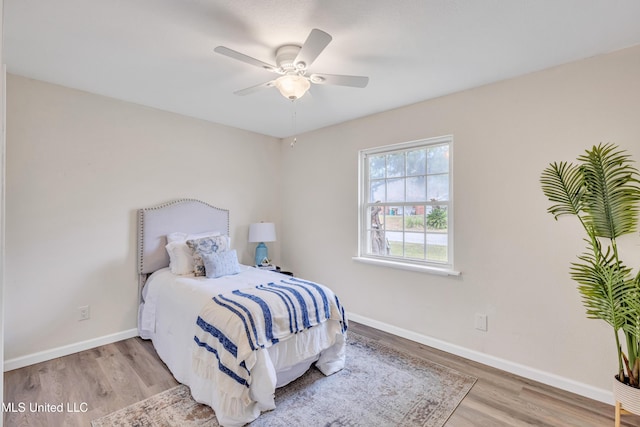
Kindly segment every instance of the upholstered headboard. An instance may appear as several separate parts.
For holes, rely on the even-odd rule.
[[[211,231],[218,231],[222,234],[229,235],[229,211],[215,207],[199,200],[191,199],[180,199],[149,208],[139,209],[138,214],[138,272],[141,277],[141,286],[147,275],[159,269],[169,265],[169,257],[165,249],[167,243],[166,235],[173,232],[183,232],[189,234]]]

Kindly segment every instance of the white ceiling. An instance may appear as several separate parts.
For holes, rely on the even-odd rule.
[[[201,0],[4,0],[4,56],[8,72],[277,137],[285,137],[575,60],[640,44],[640,0]],[[369,86],[363,89],[315,85],[295,106],[297,119],[295,127],[292,119],[294,106],[272,87],[242,98],[232,92],[273,79],[275,74],[212,52],[216,46],[223,45],[266,62],[274,63],[274,49],[283,44],[302,44],[313,27],[331,33],[333,40],[310,68],[311,72],[370,76]]]

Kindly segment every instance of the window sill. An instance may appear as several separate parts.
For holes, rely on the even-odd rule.
[[[362,263],[411,271],[414,271],[444,276],[460,276],[461,272],[445,268],[441,268],[430,266],[413,264],[387,260],[363,257],[352,257],[353,260]]]

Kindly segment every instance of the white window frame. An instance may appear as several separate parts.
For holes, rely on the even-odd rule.
[[[453,244],[454,240],[453,183],[453,135],[447,135],[438,137],[424,139],[362,150],[359,151],[359,170],[358,237],[358,255],[352,258],[356,261],[382,266],[443,275],[457,275],[461,273],[454,270],[454,249]],[[370,233],[368,229],[370,220],[369,216],[369,178],[368,157],[407,151],[418,148],[423,148],[447,143],[449,147],[448,181],[449,187],[449,201],[434,202],[434,205],[447,205],[448,215],[447,233],[448,237],[447,248],[447,263],[369,253],[368,246]],[[430,202],[408,202],[388,202],[389,206],[396,206],[422,204],[429,206]]]

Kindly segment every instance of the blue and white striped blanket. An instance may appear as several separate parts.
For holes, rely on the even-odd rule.
[[[345,314],[337,296],[328,288],[319,284],[294,278],[288,278],[275,283],[270,283],[215,296],[203,309],[198,318],[194,341],[198,347],[194,352],[194,369],[198,375],[215,380],[230,395],[236,397],[246,396],[251,383],[251,368],[256,364],[256,350],[269,347],[298,333],[327,321],[339,322],[339,330],[344,334],[347,328]]]

